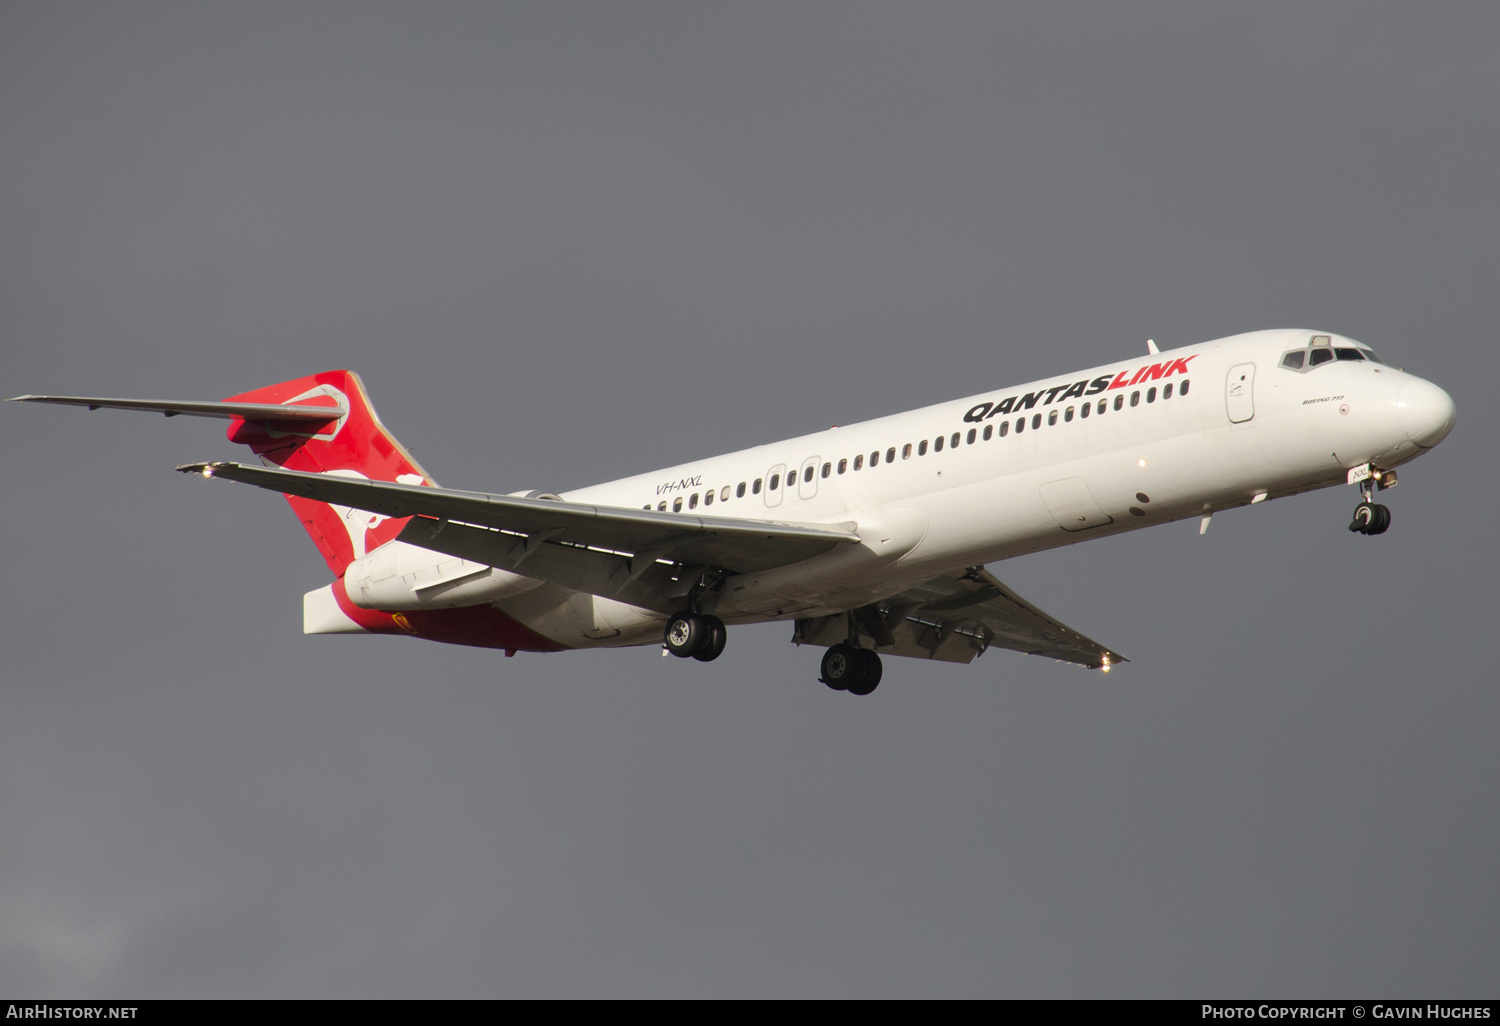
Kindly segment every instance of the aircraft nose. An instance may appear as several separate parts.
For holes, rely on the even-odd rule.
[[[1414,378],[1403,385],[1398,394],[1397,405],[1399,418],[1410,439],[1422,448],[1431,448],[1444,439],[1452,429],[1456,413],[1456,407],[1451,397],[1441,387],[1422,379]]]

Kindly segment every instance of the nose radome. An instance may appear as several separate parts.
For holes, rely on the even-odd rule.
[[[1455,404],[1446,391],[1434,384],[1422,379],[1412,379],[1402,386],[1397,397],[1398,416],[1411,441],[1424,448],[1431,448],[1443,440],[1452,429],[1456,412]]]

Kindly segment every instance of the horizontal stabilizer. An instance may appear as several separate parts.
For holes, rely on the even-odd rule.
[[[226,419],[240,418],[251,421],[321,423],[332,421],[346,415],[348,411],[340,405],[290,405],[204,401],[172,401],[90,397],[23,395],[7,401],[33,402],[86,407],[91,410],[103,408],[159,412],[169,417],[182,415]]]

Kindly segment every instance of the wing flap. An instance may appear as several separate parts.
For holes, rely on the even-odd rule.
[[[857,611],[863,633],[875,638],[878,632],[865,624],[875,616],[893,643],[878,642],[880,653],[966,663],[993,646],[1099,669],[1129,660],[1070,628],[1023,598],[979,566],[949,573],[903,592],[873,606]],[[798,621],[795,641],[829,646],[847,639],[847,613]]]

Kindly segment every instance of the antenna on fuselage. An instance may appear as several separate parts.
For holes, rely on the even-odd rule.
[[[1154,340],[1148,339],[1146,343],[1149,355],[1159,355],[1159,350]]]

